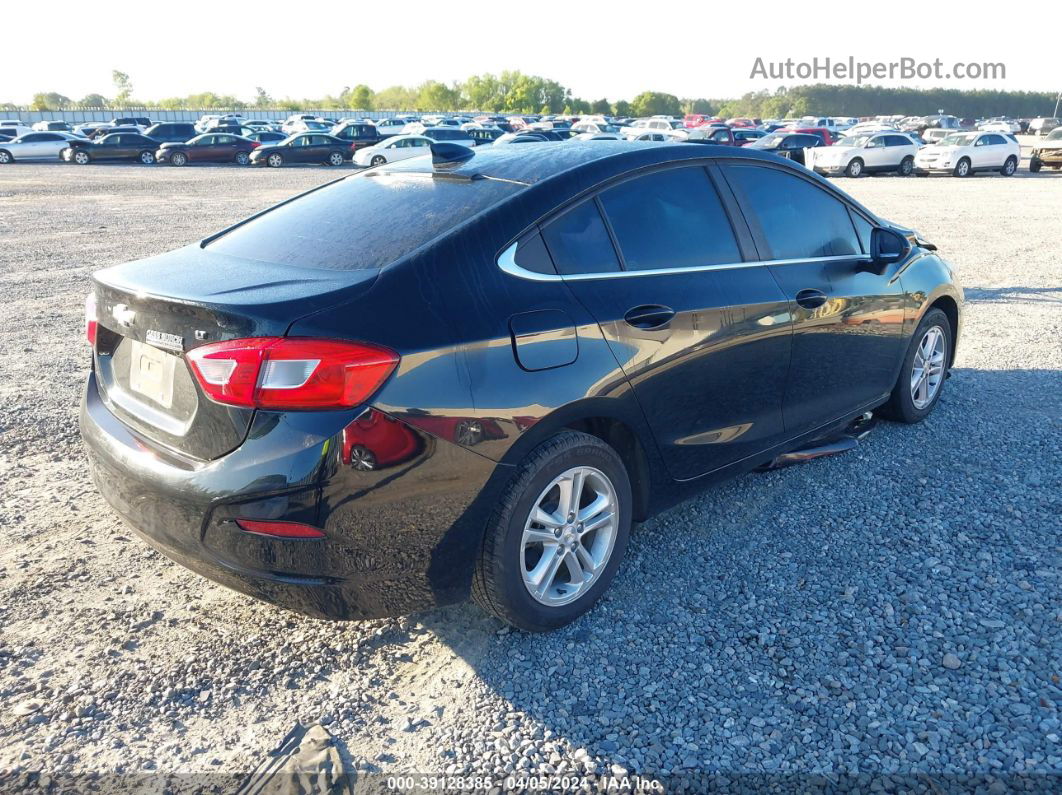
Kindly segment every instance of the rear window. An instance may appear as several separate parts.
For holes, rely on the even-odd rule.
[[[271,210],[212,241],[206,248],[221,254],[300,267],[348,271],[381,268],[438,237],[472,217],[520,191],[523,187],[502,181],[437,179],[421,174],[366,174],[343,179]]]

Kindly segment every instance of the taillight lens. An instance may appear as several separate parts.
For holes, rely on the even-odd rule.
[[[325,533],[319,529],[310,525],[297,522],[241,519],[235,519],[236,524],[243,530],[249,533],[277,538],[298,539],[319,539],[325,537]]]
[[[317,338],[298,338],[261,337],[232,340],[205,345],[188,352],[186,356],[196,377],[207,396],[217,402],[241,407],[277,410],[307,410],[349,408],[365,402],[384,382],[396,367],[400,357],[391,350],[375,345]]]
[[[94,347],[96,343],[98,326],[97,317],[97,308],[95,294],[90,292],[86,297],[85,306],[85,335],[89,344]]]

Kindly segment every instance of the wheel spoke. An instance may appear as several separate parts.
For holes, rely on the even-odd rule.
[[[568,550],[563,557],[570,576],[570,580],[574,588],[579,589],[586,579],[582,564],[579,559],[579,557],[574,550]]]
[[[542,597],[553,583],[565,555],[558,554],[559,546],[555,545],[544,547],[542,557],[528,576],[537,596]]]
[[[592,575],[596,574],[597,565],[591,553],[580,543],[576,548],[576,553],[578,558],[584,569],[588,571]]]
[[[559,518],[555,515],[547,512],[538,505],[533,512],[531,521],[544,527],[552,529],[561,527],[564,523],[563,518]]]
[[[530,544],[542,544],[544,545],[556,543],[557,539],[556,535],[552,531],[533,528],[528,528],[524,534],[524,541],[525,545]]]
[[[611,501],[607,495],[598,493],[595,499],[587,506],[579,510],[577,514],[577,520],[584,524],[593,520],[601,513],[607,510],[611,506]]]
[[[582,530],[580,532],[581,537],[595,531],[611,522],[613,518],[612,512],[603,512],[591,520],[583,524]]]

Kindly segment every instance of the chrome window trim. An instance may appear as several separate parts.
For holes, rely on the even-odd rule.
[[[632,271],[622,271],[565,275],[540,273],[521,268],[514,259],[519,241],[515,241],[498,256],[497,265],[504,272],[515,277],[535,281],[547,282],[576,281],[658,275],[691,273],[770,266],[780,266],[812,262],[824,262],[845,260],[870,262],[869,256],[861,253],[837,256],[751,261],[707,265]]]

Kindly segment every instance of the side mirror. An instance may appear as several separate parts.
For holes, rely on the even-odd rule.
[[[874,272],[882,275],[889,265],[900,261],[907,253],[910,247],[907,239],[897,231],[886,227],[876,227],[871,230],[870,247],[871,266]]]

